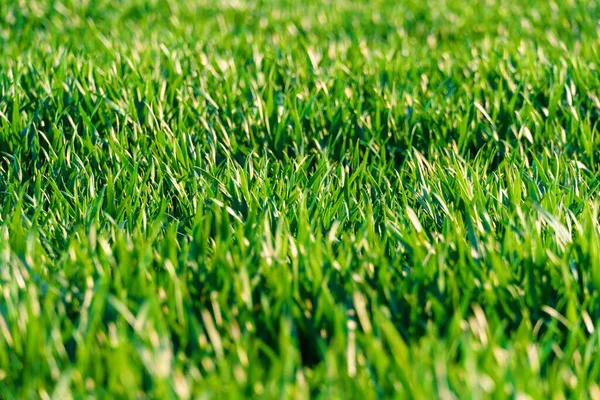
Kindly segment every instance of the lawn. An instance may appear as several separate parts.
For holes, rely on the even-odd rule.
[[[0,398],[275,398],[530,399],[600,398],[600,5],[596,0],[408,0],[404,1],[296,0],[251,1],[247,0],[1,0],[0,5]]]

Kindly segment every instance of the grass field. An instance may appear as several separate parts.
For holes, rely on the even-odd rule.
[[[0,398],[362,398],[585,398],[600,399],[600,3],[594,0],[419,0],[395,1],[97,0],[1,0],[0,5]]]

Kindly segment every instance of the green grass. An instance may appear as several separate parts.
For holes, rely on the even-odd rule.
[[[377,398],[600,398],[600,23],[600,4],[593,0],[485,0],[333,1],[92,0],[3,0],[0,9],[0,398],[238,398]]]

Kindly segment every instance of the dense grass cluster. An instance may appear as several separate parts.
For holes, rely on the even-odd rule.
[[[487,0],[331,1],[95,0],[5,0],[0,2],[0,398],[99,398],[302,397],[499,398],[600,397],[600,192],[600,4],[593,0]]]

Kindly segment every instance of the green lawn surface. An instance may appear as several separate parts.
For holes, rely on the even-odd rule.
[[[264,398],[539,399],[600,398],[600,2],[593,0],[407,0],[403,1],[297,0],[0,0],[0,399],[136,398]]]

